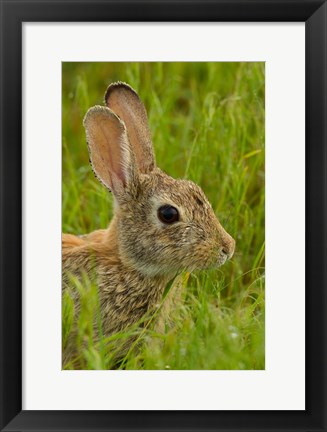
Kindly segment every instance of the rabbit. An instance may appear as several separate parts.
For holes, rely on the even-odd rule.
[[[62,234],[62,261],[64,289],[69,285],[69,274],[78,275],[85,271],[96,275],[103,331],[104,335],[111,335],[139,321],[147,313],[152,311],[161,300],[166,286],[177,275],[183,271],[191,271],[221,266],[234,255],[235,241],[224,229],[218,220],[209,202],[201,188],[191,181],[173,178],[157,167],[145,107],[135,90],[123,81],[110,84],[105,94],[105,106],[94,106],[87,111],[83,123],[85,128],[91,166],[97,179],[114,195],[114,215],[107,229],[98,230],[83,236]],[[63,358],[69,358],[71,353],[68,347]]]

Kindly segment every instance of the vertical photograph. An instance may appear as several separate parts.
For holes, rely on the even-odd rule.
[[[68,370],[265,370],[265,62],[62,62],[62,368]]]

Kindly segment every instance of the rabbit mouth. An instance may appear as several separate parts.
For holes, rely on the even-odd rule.
[[[226,263],[227,259],[228,259],[226,255],[220,254],[222,255],[214,255],[210,260],[210,258],[201,266],[196,266],[196,270],[201,270],[216,269],[220,267]]]
[[[217,262],[218,266],[219,267],[225,264],[228,258],[226,255],[220,255],[218,258]]]

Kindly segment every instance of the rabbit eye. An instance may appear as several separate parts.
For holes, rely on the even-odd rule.
[[[170,224],[175,222],[179,220],[179,214],[178,210],[174,207],[169,205],[162,205],[158,210],[158,218],[163,222],[167,224]]]

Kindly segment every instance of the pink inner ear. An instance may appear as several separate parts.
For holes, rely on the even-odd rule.
[[[122,119],[126,127],[129,140],[133,150],[138,168],[141,172],[146,173],[152,170],[155,165],[155,161],[152,144],[151,134],[149,129],[147,116],[145,108],[137,93],[127,85],[122,83],[119,83],[110,85],[106,94],[106,103],[109,108]]]
[[[85,123],[90,154],[92,166],[98,178],[110,189],[115,193],[122,187],[126,186],[130,161],[126,131],[123,123],[107,108],[99,107],[89,111],[86,117]]]

